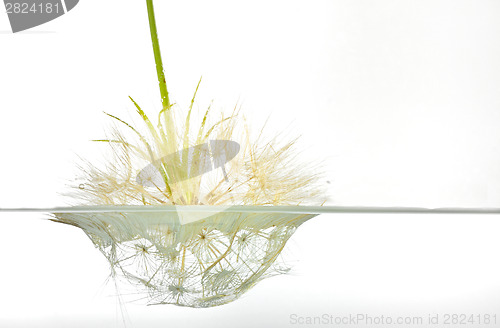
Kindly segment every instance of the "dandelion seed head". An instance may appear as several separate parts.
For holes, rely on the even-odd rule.
[[[80,179],[85,182],[68,195],[80,205],[177,205],[255,205],[266,206],[307,204],[318,205],[325,201],[320,170],[312,163],[298,161],[294,148],[295,141],[280,143],[277,137],[264,141],[261,136],[252,140],[247,128],[239,126],[241,117],[238,111],[214,121],[210,121],[209,108],[197,124],[189,109],[185,118],[174,114],[179,109],[174,105],[169,111],[178,121],[173,126],[178,130],[168,131],[165,115],[158,115],[158,121],[154,123],[142,112],[143,126],[133,126],[116,117],[109,115],[131,133],[115,127],[105,140],[112,156],[101,167],[88,162],[82,166]],[[63,213],[55,215],[55,220],[81,228],[108,260],[113,277],[120,277],[136,288],[138,293],[146,296],[150,304],[171,304],[194,307],[216,306],[235,300],[262,279],[286,272],[286,267],[277,264],[286,243],[299,225],[315,215],[253,212],[235,213],[221,212],[202,219],[181,223],[180,216],[169,212],[145,213],[101,213],[87,214]],[[240,145],[239,152],[221,168],[206,172],[206,156],[197,145],[209,144],[209,140],[232,140]],[[141,169],[152,163],[155,170],[152,174],[140,175]],[[222,146],[209,156],[223,156],[225,150]],[[220,158],[208,158],[214,163],[221,163]]]

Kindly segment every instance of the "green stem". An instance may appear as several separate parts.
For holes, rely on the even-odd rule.
[[[169,99],[163,67],[158,38],[155,17],[153,4],[153,0],[146,0],[148,13],[151,36],[158,78],[161,97],[163,117],[165,121],[166,137],[167,138],[166,151],[173,152],[177,151],[176,131],[173,120],[173,115],[171,109],[171,104]]]
[[[170,107],[170,103],[169,99],[163,67],[160,49],[157,32],[154,10],[153,4],[153,0],[146,0],[149,20],[150,29],[151,35],[156,66],[160,90],[162,105],[163,109],[167,109]]]

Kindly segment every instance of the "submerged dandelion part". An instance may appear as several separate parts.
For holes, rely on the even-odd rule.
[[[199,221],[182,226],[177,212],[135,213],[58,214],[56,220],[79,227],[88,235],[98,249],[106,256],[113,272],[129,281],[141,294],[149,299],[150,304],[171,304],[194,307],[208,307],[225,304],[236,299],[263,278],[283,272],[272,267],[288,240],[298,226],[316,215],[313,214],[274,213],[244,211],[240,212],[221,212]]]

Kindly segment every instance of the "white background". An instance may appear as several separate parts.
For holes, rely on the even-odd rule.
[[[270,132],[286,129],[302,136],[304,155],[325,160],[332,205],[500,207],[500,2],[480,0],[314,1],[156,1],[156,13],[169,90],[175,103],[187,105],[199,78],[203,74],[198,103],[201,110],[214,98],[216,107],[228,111],[238,102],[253,125],[259,127],[270,114]],[[425,316],[429,313],[497,314],[500,327],[500,263],[499,216],[403,215],[323,215],[301,226],[290,243],[293,274],[263,281],[240,300],[219,308],[195,310],[168,306],[146,307],[142,304],[127,304],[128,324],[139,327],[194,326],[217,327],[290,326],[290,313],[303,316],[356,314]],[[108,123],[102,110],[133,120],[129,94],[149,113],[155,113],[160,106],[144,1],[82,0],[71,12],[58,19],[25,32],[12,35],[6,14],[0,12],[0,207],[64,206],[65,200],[59,194],[73,178],[76,155],[98,159],[99,147],[88,140],[103,137]],[[121,325],[112,288],[102,286],[108,271],[105,260],[80,230],[43,220],[41,215],[1,214],[0,327]]]

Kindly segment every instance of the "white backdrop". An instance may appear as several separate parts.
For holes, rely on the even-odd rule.
[[[204,75],[197,102],[202,109],[213,99],[217,108],[230,111],[238,101],[247,117],[258,128],[270,115],[269,132],[287,129],[302,136],[303,155],[325,160],[331,196],[330,205],[500,207],[500,7],[500,1],[475,0],[273,1],[156,1],[156,15],[170,94],[178,104],[188,104],[200,75]],[[354,314],[425,316],[445,313],[494,314],[500,302],[499,217],[415,215],[323,215],[303,225],[290,243],[293,274],[264,281],[237,302],[218,308],[197,310],[163,306],[126,305],[132,326],[174,327],[185,321],[189,326],[252,327],[262,322],[277,327],[293,326],[289,315]],[[6,13],[0,13],[0,182],[0,207],[63,206],[66,201],[58,194],[73,177],[76,154],[98,160],[99,147],[88,140],[103,137],[108,123],[102,110],[133,120],[129,94],[151,114],[160,108],[144,1],[83,0],[72,11],[58,19],[25,32],[11,34]],[[104,259],[80,230],[42,220],[42,215],[2,214],[2,247],[0,326],[59,326],[120,325],[111,288],[101,289],[108,270]]]

